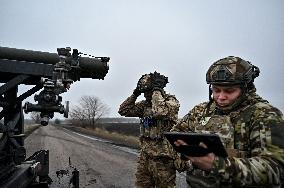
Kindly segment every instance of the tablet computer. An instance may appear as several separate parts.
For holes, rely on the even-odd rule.
[[[220,138],[217,134],[196,133],[172,132],[165,132],[164,135],[169,141],[175,150],[180,153],[188,156],[197,157],[204,156],[212,152],[216,155],[224,158],[228,157],[226,150],[223,145]],[[189,145],[185,145],[177,146],[173,143],[178,140],[182,140],[188,144]],[[208,148],[206,148],[199,146],[200,142],[204,143],[207,147]]]

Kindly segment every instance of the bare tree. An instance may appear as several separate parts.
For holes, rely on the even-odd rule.
[[[73,122],[74,123],[78,124],[81,126],[88,126],[94,128],[101,117],[107,115],[109,112],[109,107],[101,101],[98,97],[92,96],[82,96],[79,102],[79,105],[73,106],[75,107],[70,110],[70,117],[72,118]]]
[[[33,123],[35,123],[39,124],[41,121],[40,112],[38,112],[32,111],[30,114],[31,119],[35,122]]]

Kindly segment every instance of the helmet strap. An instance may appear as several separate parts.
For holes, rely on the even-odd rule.
[[[213,100],[212,95],[212,91],[211,86],[213,85],[209,84],[209,101],[212,101]]]

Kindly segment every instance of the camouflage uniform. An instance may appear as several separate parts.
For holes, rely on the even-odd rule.
[[[137,117],[141,118],[140,134],[140,145],[141,149],[137,169],[135,186],[148,188],[153,187],[161,188],[170,187],[175,187],[176,171],[173,162],[172,153],[173,151],[163,135],[163,131],[169,131],[176,122],[178,117],[179,103],[175,96],[163,93],[163,91],[155,90],[153,92],[151,101],[143,100],[135,104],[137,97],[133,94],[129,97],[120,105],[119,114],[128,117]],[[146,121],[153,121],[151,125],[146,123]]]
[[[220,109],[216,103],[212,100],[195,106],[178,124],[173,127],[172,131],[214,133],[220,136],[229,156],[228,158],[216,157],[211,171],[204,171],[192,166],[187,172],[187,180],[189,187],[279,187],[283,186],[284,176],[284,146],[283,142],[284,134],[284,125],[283,114],[276,108],[270,105],[267,101],[263,99],[255,93],[255,88],[251,87],[242,97],[243,99],[231,109]]]

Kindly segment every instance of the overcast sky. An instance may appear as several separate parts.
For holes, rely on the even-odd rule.
[[[208,87],[205,81],[205,75],[208,68],[214,61],[229,55],[238,56],[250,61],[261,69],[260,77],[256,78],[256,86],[261,96],[283,111],[284,107],[284,12],[284,0],[278,0],[202,0],[91,0],[27,0],[23,1],[9,0],[0,0],[0,46],[56,53],[56,48],[69,46],[85,53],[97,56],[107,56],[111,57],[110,68],[105,80],[84,79],[72,85],[68,93],[63,95],[63,101],[70,100],[73,105],[84,95],[93,95],[98,97],[111,108],[110,116],[119,118],[118,109],[121,102],[131,94],[142,74],[157,71],[169,77],[169,83],[166,87],[166,91],[176,96],[181,105],[179,116],[183,116],[195,105],[208,99]]]

